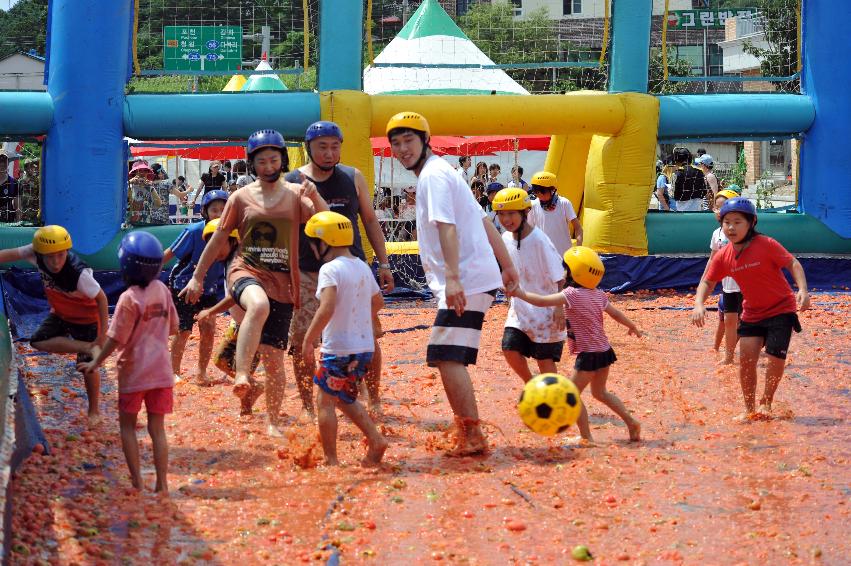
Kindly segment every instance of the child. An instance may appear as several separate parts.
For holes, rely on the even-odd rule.
[[[737,338],[737,327],[741,310],[742,295],[739,288],[733,277],[725,277],[722,281],[722,294],[719,300],[719,319],[714,341],[714,351],[719,351],[723,339],[725,343],[725,353],[722,363],[728,365],[733,363]],[[720,226],[713,232],[710,242],[710,255],[704,275],[709,264],[718,251],[722,249],[728,242]],[[720,190],[716,196],[714,202],[715,213],[720,225],[720,210],[726,200],[739,196],[732,190]]]
[[[630,440],[636,442],[640,440],[641,425],[629,412],[618,397],[607,391],[606,384],[611,364],[616,361],[616,356],[608,341],[604,330],[603,311],[628,329],[630,335],[641,337],[642,333],[624,314],[609,302],[604,292],[596,288],[604,274],[604,266],[596,252],[587,247],[575,246],[563,254],[568,277],[568,285],[562,292],[543,296],[519,289],[512,296],[541,307],[564,305],[567,321],[570,352],[577,354],[572,380],[581,392],[590,383],[593,397],[606,405],[624,421],[628,429]],[[584,403],[577,423],[583,440],[589,442],[593,441],[590,430],[586,408]]]
[[[559,254],[563,255],[572,245],[571,228],[575,237],[577,245],[581,246],[583,241],[583,229],[572,204],[567,198],[558,195],[557,188],[557,177],[553,174],[546,171],[540,171],[531,177],[531,189],[537,198],[530,209],[529,222],[543,231],[551,240]]]
[[[692,321],[698,327],[703,327],[705,315],[704,301],[719,279],[734,275],[743,295],[743,308],[738,330],[740,349],[740,379],[746,412],[735,419],[740,421],[761,417],[770,417],[773,398],[782,377],[792,331],[801,332],[801,327],[795,310],[808,310],[810,301],[805,274],[801,265],[788,251],[775,240],[756,232],[757,214],[755,206],[747,198],[737,197],[726,201],[720,209],[721,228],[730,242],[711,259],[696,293]],[[756,410],[757,360],[764,345],[767,356],[764,393]],[[798,288],[796,296],[781,272],[784,268],[790,272]]]
[[[39,272],[51,311],[30,339],[31,346],[35,349],[53,353],[77,353],[77,363],[91,360],[93,347],[103,342],[108,320],[108,306],[107,297],[94,277],[91,269],[71,251],[72,245],[71,237],[65,228],[57,225],[47,225],[36,230],[31,244],[16,248],[0,250],[0,263],[22,260],[35,265]],[[88,417],[90,426],[94,426],[100,420],[99,405],[100,380],[98,372],[83,372],[88,401]]]
[[[150,233],[139,231],[127,234],[122,240],[118,253],[121,274],[128,287],[119,298],[103,349],[96,349],[94,360],[79,365],[81,371],[94,372],[113,351],[118,351],[117,367],[119,395],[119,417],[122,445],[134,489],[142,489],[142,481],[136,427],[137,417],[143,401],[147,410],[148,429],[152,442],[156,480],[155,491],[167,496],[168,445],[164,425],[165,414],[172,413],[174,376],[171,367],[168,350],[168,337],[178,332],[178,315],[167,287],[158,279],[162,266],[163,251],[160,242]]]
[[[319,271],[316,295],[320,304],[303,340],[303,358],[312,371],[315,365],[314,346],[322,335],[320,367],[312,380],[319,386],[318,409],[319,430],[327,465],[338,465],[336,446],[337,428],[335,405],[364,433],[368,444],[367,454],[362,461],[363,467],[378,467],[388,444],[362,405],[357,402],[358,386],[373,359],[374,342],[371,322],[383,305],[383,298],[370,268],[350,251],[355,237],[351,221],[341,214],[327,211],[318,213],[311,217],[305,227],[305,236],[316,239],[315,244],[323,263]]]
[[[557,293],[563,283],[564,275],[561,258],[549,238],[541,231],[528,223],[527,218],[531,200],[526,190],[519,188],[507,188],[498,192],[493,201],[493,206],[501,224],[506,229],[503,238],[513,264],[519,272],[521,285],[525,290],[542,295]],[[503,354],[511,368],[526,382],[533,378],[525,358],[535,358],[540,373],[555,373],[562,354],[565,335],[563,318],[556,307],[542,308],[534,307],[522,301],[512,299],[506,320],[502,343]]]
[[[171,340],[171,359],[175,378],[180,381],[182,357],[193,327],[196,321],[195,317],[201,309],[213,307],[224,295],[224,262],[216,261],[207,273],[203,285],[203,292],[198,302],[190,304],[177,296],[191,278],[200,257],[207,242],[202,236],[208,221],[220,218],[229,194],[219,188],[208,192],[202,197],[201,214],[206,222],[197,222],[188,225],[164,253],[164,261],[168,262],[172,257],[177,257],[178,261],[169,273],[169,285],[171,289],[173,302],[178,310],[180,332]],[[198,319],[199,340],[198,345],[199,352],[198,363],[195,375],[195,382],[202,386],[210,386],[211,382],[207,377],[207,369],[212,353],[215,325],[213,319]]]

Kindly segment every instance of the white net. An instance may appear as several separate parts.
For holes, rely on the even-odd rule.
[[[4,142],[0,141],[0,153],[5,159],[0,158],[0,223],[8,225],[40,225],[41,167],[41,144],[35,141],[14,141]]]

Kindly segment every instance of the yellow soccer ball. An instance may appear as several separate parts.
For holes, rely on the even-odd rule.
[[[525,384],[517,405],[518,412],[525,425],[535,432],[544,436],[552,436],[562,432],[575,423],[581,412],[580,392],[572,381],[561,375],[553,373],[546,373],[535,376]]]

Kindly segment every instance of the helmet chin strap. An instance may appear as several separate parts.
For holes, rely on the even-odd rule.
[[[419,133],[421,139],[423,143],[423,148],[420,156],[413,166],[409,167],[405,167],[406,170],[413,171],[419,168],[426,159],[427,157],[427,152],[430,148],[429,144],[426,142],[424,133]]]
[[[264,175],[258,175],[261,180],[269,183],[273,183],[277,182],[281,175],[284,168],[278,168],[276,172],[272,174]]]
[[[541,201],[541,206],[546,210],[554,210],[556,205],[556,193],[555,189],[550,189],[550,197],[549,201],[545,202]]]

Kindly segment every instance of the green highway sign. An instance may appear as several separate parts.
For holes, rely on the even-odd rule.
[[[219,71],[240,70],[242,63],[242,26],[164,26],[163,31],[164,70],[215,70]]]

